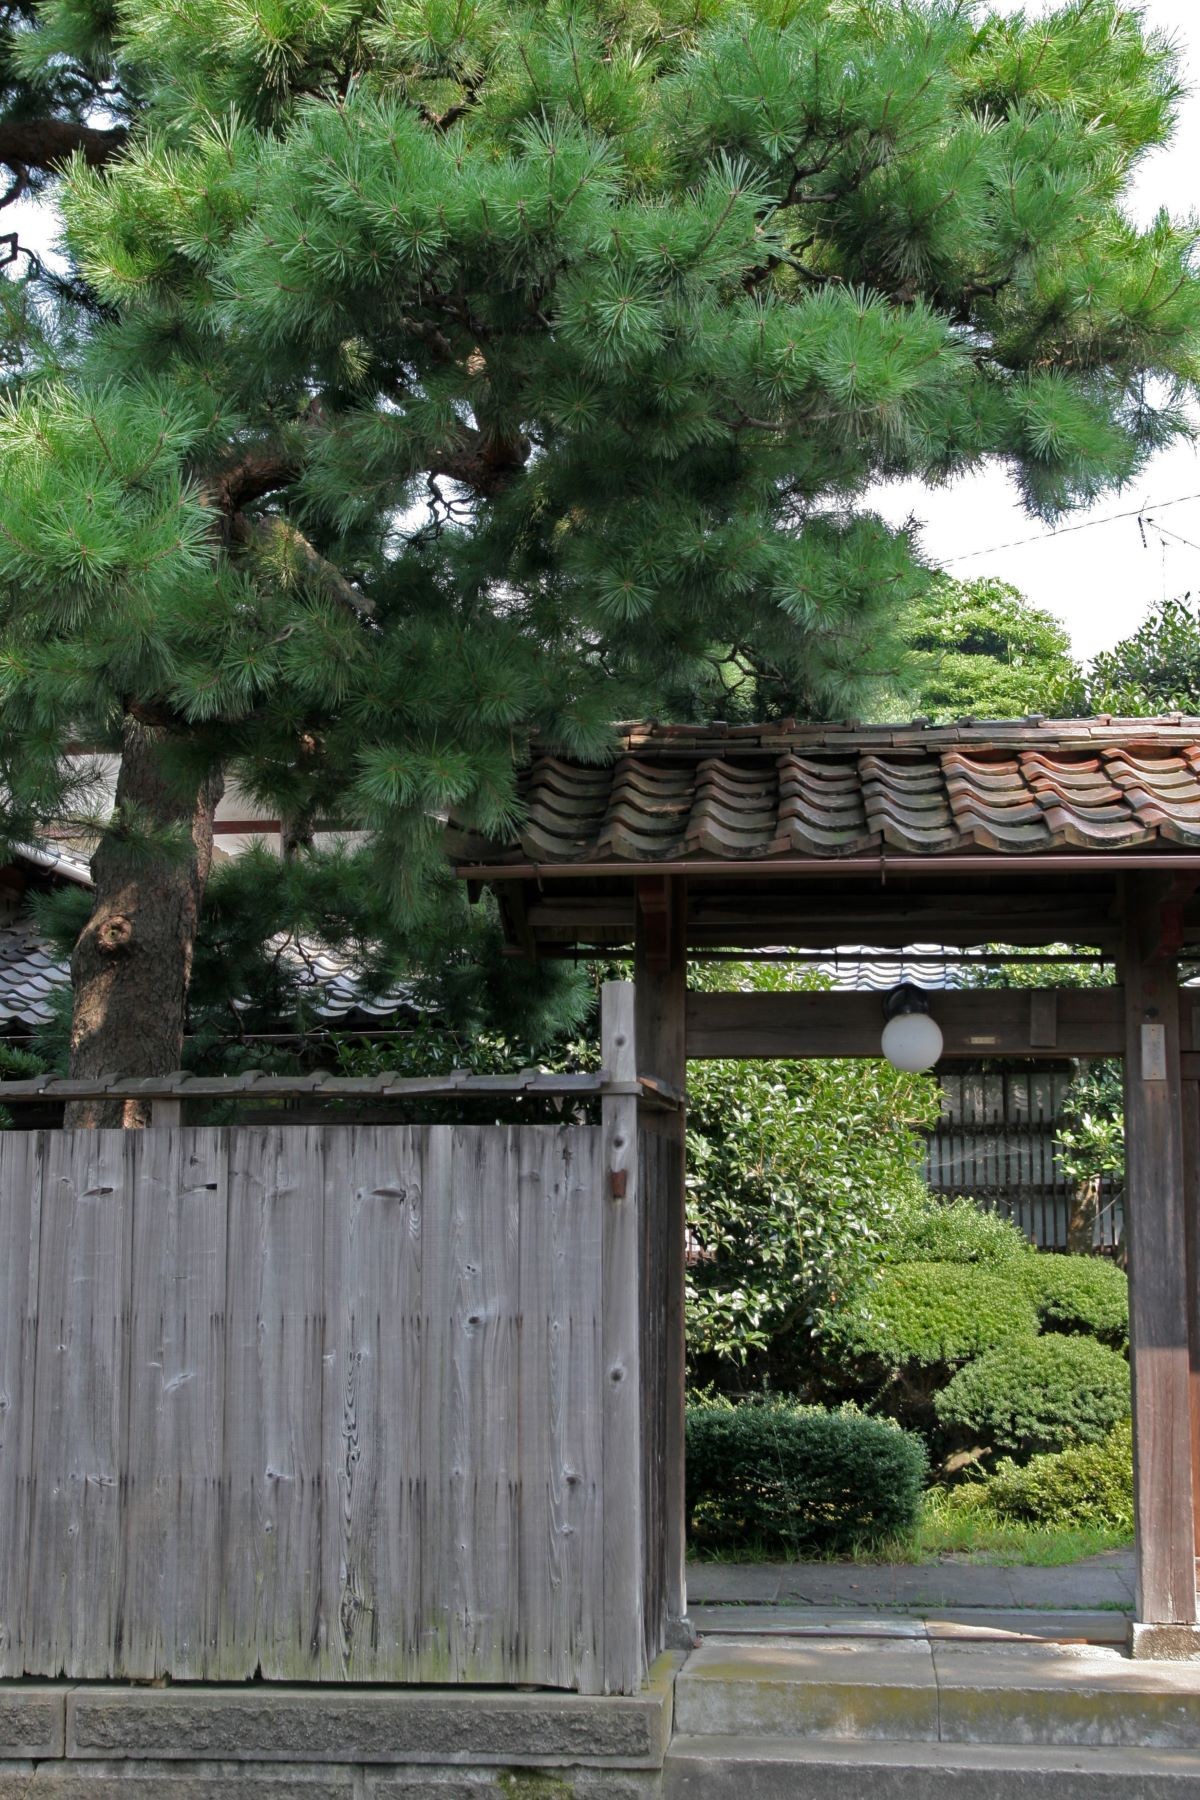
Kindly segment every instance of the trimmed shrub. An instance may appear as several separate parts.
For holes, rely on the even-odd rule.
[[[1055,1334],[1001,1345],[960,1369],[935,1399],[935,1410],[943,1428],[970,1443],[1008,1451],[1024,1459],[1040,1451],[1056,1451],[1074,1443],[1096,1443],[1130,1412],[1130,1375],[1125,1358],[1093,1339]]]
[[[997,1519],[1039,1525],[1073,1525],[1102,1527],[1133,1532],[1132,1426],[1124,1420],[1099,1443],[1078,1445],[1055,1454],[1040,1454],[1022,1467],[1006,1459],[984,1485],[989,1513]]]
[[[1086,1333],[1120,1350],[1128,1344],[1128,1281],[1123,1271],[1106,1259],[1092,1256],[1035,1254],[1020,1266],[1019,1279],[1032,1301],[1044,1330]]]
[[[1010,1340],[1035,1336],[1038,1322],[1034,1305],[1022,1283],[1013,1280],[1008,1265],[984,1266],[952,1261],[900,1263],[884,1269],[877,1283],[863,1293],[859,1306],[836,1321],[830,1338],[840,1351],[852,1357],[874,1359],[893,1372],[910,1364],[953,1367]]]
[[[1007,1265],[1035,1258],[1024,1236],[1012,1222],[993,1212],[986,1211],[969,1199],[941,1200],[926,1191],[917,1196],[907,1195],[899,1199],[884,1238],[887,1261],[894,1263],[921,1262],[976,1264],[987,1266]]]
[[[748,1542],[789,1551],[836,1553],[910,1529],[915,1523],[929,1463],[922,1442],[893,1423],[848,1409],[829,1411],[780,1398],[691,1404],[687,1413],[688,1512],[698,1542],[713,1548],[743,1549]]]

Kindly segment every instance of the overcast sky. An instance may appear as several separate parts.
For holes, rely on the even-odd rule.
[[[955,576],[994,575],[1011,581],[1036,603],[1057,614],[1067,626],[1077,653],[1086,658],[1136,629],[1148,606],[1165,594],[1200,593],[1200,450],[1185,444],[1156,456],[1134,487],[1111,493],[1089,510],[1064,517],[1054,538],[1025,514],[1006,475],[996,468],[932,492],[917,482],[893,483],[877,492],[874,502],[894,524],[912,514],[924,522],[923,542],[928,555]],[[1185,100],[1174,142],[1145,160],[1132,195],[1134,216],[1147,223],[1164,204],[1175,217],[1189,214],[1200,203],[1200,93]],[[1189,84],[1200,87],[1200,0],[1141,0],[1148,22],[1169,32],[1181,48]],[[1137,516],[1091,524],[1143,508],[1170,536],[1146,526],[1144,546]],[[1017,11],[1016,0],[993,0],[1004,11]],[[1088,522],[1087,530],[1062,530]],[[1189,495],[1184,504],[1166,505]]]
[[[1112,492],[1087,512],[1076,512],[1061,522],[1055,537],[1024,512],[1005,473],[997,468],[964,479],[943,490],[929,490],[918,482],[892,483],[875,491],[872,502],[895,525],[914,515],[923,525],[922,541],[931,560],[958,576],[993,575],[1012,581],[1032,600],[1063,619],[1079,656],[1088,657],[1134,630],[1150,604],[1167,594],[1200,593],[1200,449],[1184,444],[1156,457],[1133,488]],[[1163,204],[1178,217],[1200,206],[1200,91],[1185,100],[1174,142],[1145,160],[1131,199],[1135,216],[1148,222]],[[1189,83],[1200,90],[1200,0],[1141,0],[1148,22],[1169,32],[1180,46]],[[19,207],[23,241],[42,248],[54,231],[53,219]],[[1016,11],[1020,0],[992,0],[1003,11]],[[1139,527],[1138,510],[1156,523]]]

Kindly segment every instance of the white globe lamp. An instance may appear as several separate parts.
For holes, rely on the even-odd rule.
[[[885,1006],[886,1021],[881,1038],[881,1050],[887,1061],[896,1069],[905,1072],[918,1072],[931,1068],[941,1056],[944,1043],[943,1034],[928,1010],[928,997],[912,984],[904,983],[889,994]]]

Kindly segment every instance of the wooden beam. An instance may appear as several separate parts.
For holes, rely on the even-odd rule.
[[[659,1247],[665,1263],[665,1308],[662,1379],[665,1391],[660,1529],[664,1562],[664,1643],[678,1643],[691,1636],[686,1623],[686,1514],[685,1485],[686,1326],[685,1313],[686,1255],[685,1115],[683,1109],[643,1121],[643,1130],[653,1131],[670,1146],[657,1163],[663,1192],[646,1196],[648,1230],[661,1234]],[[675,879],[661,892],[645,895],[639,882],[635,959],[635,984],[639,1074],[685,1092],[687,972],[686,951],[686,895],[683,882]]]
[[[783,993],[689,993],[687,997],[687,1041],[689,1058],[751,1058],[880,1057],[884,996],[880,994],[819,991]],[[1054,1057],[1118,1057],[1124,1049],[1122,997],[1118,988],[1038,990],[947,990],[930,992],[930,1012],[943,1031],[947,1060],[1005,1056],[1047,1056],[1049,1047],[1035,1035],[1034,1020],[1040,1018],[1039,1034],[1045,1036],[1046,993],[1055,996]]]
[[[1132,876],[1126,886],[1122,970],[1124,1003],[1126,1168],[1125,1208],[1130,1278],[1130,1324],[1133,1389],[1137,1599],[1134,1644],[1153,1639],[1153,1627],[1195,1624],[1197,1619],[1192,1454],[1192,1400],[1179,994],[1177,964],[1166,956],[1147,957],[1146,950],[1162,942],[1159,895]]]

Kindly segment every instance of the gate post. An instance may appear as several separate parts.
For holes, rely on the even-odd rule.
[[[601,1166],[603,1223],[601,1285],[604,1617],[604,1692],[631,1693],[639,1689],[645,1672],[644,1588],[645,1536],[643,1501],[641,1310],[642,1197],[640,1179],[634,986],[628,982],[604,983],[601,995],[601,1061],[606,1077],[628,1091],[605,1095],[602,1101],[603,1156]]]
[[[1164,936],[1162,895],[1155,885],[1129,877],[1125,890],[1124,952],[1121,965],[1125,1012],[1126,1229],[1129,1249],[1131,1358],[1133,1387],[1135,1523],[1138,1594],[1130,1647],[1134,1656],[1183,1658],[1200,1655],[1196,1578],[1193,1479],[1189,1273],[1178,974],[1173,952]]]
[[[686,1391],[686,1207],[685,1158],[686,1114],[684,1107],[646,1119],[645,1127],[670,1142],[674,1153],[668,1163],[669,1180],[656,1198],[649,1229],[661,1231],[666,1271],[664,1473],[663,1485],[664,1641],[668,1647],[691,1647],[696,1639],[687,1618],[686,1569],[685,1421]],[[681,877],[639,879],[635,893],[635,959],[637,1034],[643,1073],[662,1079],[683,1094],[686,1087],[686,889]]]

